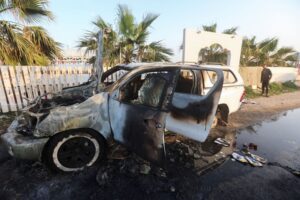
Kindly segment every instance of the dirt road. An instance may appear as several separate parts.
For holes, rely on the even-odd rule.
[[[227,128],[238,129],[244,128],[246,127],[262,121],[271,117],[272,116],[284,111],[293,109],[300,108],[300,91],[291,93],[287,93],[275,96],[267,97],[260,97],[252,100],[248,103],[242,105],[241,109],[237,112],[232,114],[229,119],[229,127]],[[254,103],[256,104],[252,104],[251,101]]]

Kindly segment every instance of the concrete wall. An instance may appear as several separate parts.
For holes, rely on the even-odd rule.
[[[241,48],[242,44],[242,36],[224,34],[220,33],[216,33],[201,31],[196,30],[198,29],[184,29],[183,42],[183,62],[198,62],[199,51],[203,48],[208,47],[213,44],[216,43],[220,44],[223,48],[229,50],[230,52],[227,65],[231,66],[238,70],[240,61]]]
[[[287,67],[269,67],[272,73],[272,77],[271,82],[279,82],[294,81],[297,79],[297,75],[298,71],[297,68]],[[258,86],[259,88],[261,85],[260,81],[261,75],[262,67],[240,67],[240,69],[239,70],[244,81],[246,86],[252,85],[254,88]]]

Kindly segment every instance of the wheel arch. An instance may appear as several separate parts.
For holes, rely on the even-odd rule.
[[[102,134],[94,129],[90,128],[75,128],[77,129],[73,129],[65,130],[61,132],[59,132],[51,136],[44,146],[41,152],[40,159],[43,163],[45,160],[45,152],[53,138],[58,136],[59,135],[63,134],[70,133],[77,131],[87,132],[88,133],[96,136],[97,137],[102,137],[103,141],[104,141],[106,146],[107,146],[107,138]]]

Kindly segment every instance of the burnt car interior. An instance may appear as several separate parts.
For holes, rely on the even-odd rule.
[[[181,70],[177,83],[175,90],[175,93],[181,93],[198,95],[202,95],[203,93],[203,84],[202,80],[203,80],[201,71],[199,70]]]
[[[128,83],[123,87],[122,88],[121,87],[119,100],[123,102],[127,102],[132,104],[143,105],[153,107],[157,107],[161,105],[162,101],[162,97],[167,86],[168,78],[168,73],[161,71],[163,72],[151,72],[142,74],[137,76]]]

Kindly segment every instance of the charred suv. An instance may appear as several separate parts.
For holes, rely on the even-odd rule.
[[[49,167],[62,171],[77,171],[93,165],[105,157],[107,139],[112,139],[122,144],[145,159],[160,164],[165,159],[164,136],[165,129],[199,141],[205,141],[216,113],[223,83],[223,72],[219,69],[193,65],[163,64],[150,64],[120,65],[109,70],[102,75],[99,81],[91,79],[85,84],[70,88],[65,88],[60,94],[56,94],[47,99],[43,97],[34,100],[10,126],[5,134],[1,136],[9,151],[12,156],[23,159],[41,160]],[[216,78],[209,91],[205,91],[202,75],[204,71],[216,73]]]

